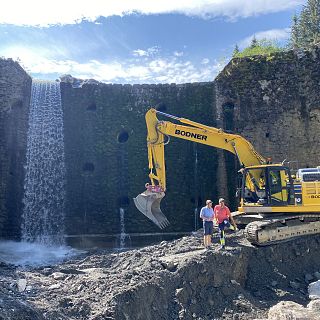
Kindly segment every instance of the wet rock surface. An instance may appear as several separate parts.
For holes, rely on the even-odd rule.
[[[197,234],[172,241],[164,241],[156,245],[122,252],[109,252],[101,250],[93,250],[74,259],[55,266],[48,266],[34,269],[20,268],[4,264],[0,264],[0,319],[89,319],[93,320],[112,319],[290,319],[284,313],[289,311],[299,315],[304,312],[305,319],[316,319],[319,314],[319,300],[309,300],[308,289],[310,283],[316,282],[320,271],[319,237],[307,237],[272,246],[259,248],[251,246],[243,237],[241,230],[236,233],[227,235],[227,246],[225,250],[219,250],[217,237],[209,250],[202,249],[202,234]]]

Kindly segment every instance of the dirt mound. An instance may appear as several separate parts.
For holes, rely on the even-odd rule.
[[[1,269],[2,276],[0,294],[0,318],[11,319],[3,316],[10,307],[10,303],[5,303],[1,299],[1,295],[24,305],[28,310],[33,309],[39,319],[126,319],[262,319],[268,317],[269,308],[281,301],[288,300],[304,305],[308,303],[307,286],[319,273],[320,257],[318,248],[320,243],[320,237],[307,237],[273,246],[257,248],[250,245],[240,231],[235,234],[227,234],[227,248],[223,251],[218,250],[218,239],[213,240],[216,244],[209,250],[204,250],[202,246],[202,238],[200,234],[139,249],[113,253],[98,251],[93,252],[74,260],[55,266],[30,270],[21,270],[11,267]],[[17,288],[18,279],[26,279],[26,288]]]

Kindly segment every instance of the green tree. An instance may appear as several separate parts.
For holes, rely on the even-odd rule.
[[[251,49],[255,48],[259,45],[258,40],[257,40],[255,35],[254,35],[251,41],[250,47]]]
[[[316,45],[320,45],[320,0],[307,0],[307,4],[303,6],[299,16],[294,15],[292,21],[290,44],[291,48],[309,48]]]
[[[298,16],[295,14],[292,19],[291,34],[289,46],[292,48],[298,48],[301,41],[300,38]]]
[[[232,54],[232,57],[236,57],[238,55],[240,51],[238,45],[236,44]]]

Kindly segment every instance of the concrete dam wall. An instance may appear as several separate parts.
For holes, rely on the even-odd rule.
[[[60,85],[63,114],[66,179],[65,220],[65,232],[71,243],[86,235],[97,237],[119,235],[114,244],[118,246],[121,239],[127,241],[138,233],[159,233],[159,229],[136,210],[132,198],[144,190],[144,185],[148,180],[148,164],[146,142],[145,112],[152,106],[164,112],[235,132],[247,138],[261,155],[272,157],[273,161],[290,161],[292,166],[313,167],[320,164],[320,106],[318,97],[320,73],[320,50],[307,52],[287,52],[265,57],[233,59],[213,82],[206,83],[147,85],[114,85],[88,81],[80,84],[72,78],[64,76]],[[162,203],[162,210],[172,224],[162,232],[189,232],[200,226],[196,215],[206,199],[210,198],[216,201],[221,195],[227,199],[232,209],[236,208],[237,161],[234,156],[223,151],[179,139],[172,139],[165,148],[167,173],[167,194]],[[0,133],[0,179],[0,237],[20,237],[20,233],[28,118],[28,107],[30,98],[31,78],[16,64],[7,60],[1,60]]]

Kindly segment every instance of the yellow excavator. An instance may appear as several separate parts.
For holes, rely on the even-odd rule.
[[[170,136],[207,145],[229,151],[237,157],[240,163],[240,172],[242,176],[242,185],[240,189],[238,210],[232,214],[237,223],[245,226],[245,236],[253,245],[267,245],[305,235],[320,234],[320,167],[299,169],[293,174],[288,166],[283,163],[273,164],[267,159],[260,155],[253,147],[251,143],[241,136],[225,132],[221,129],[208,126],[183,118],[177,117],[152,108],[146,113],[148,158],[150,172],[149,174],[150,182],[146,183],[146,190],[134,199],[135,207],[162,229],[168,226],[169,222],[161,210],[160,203],[166,193],[166,177],[164,149],[169,140]],[[158,120],[157,114],[173,119],[176,123]]]

